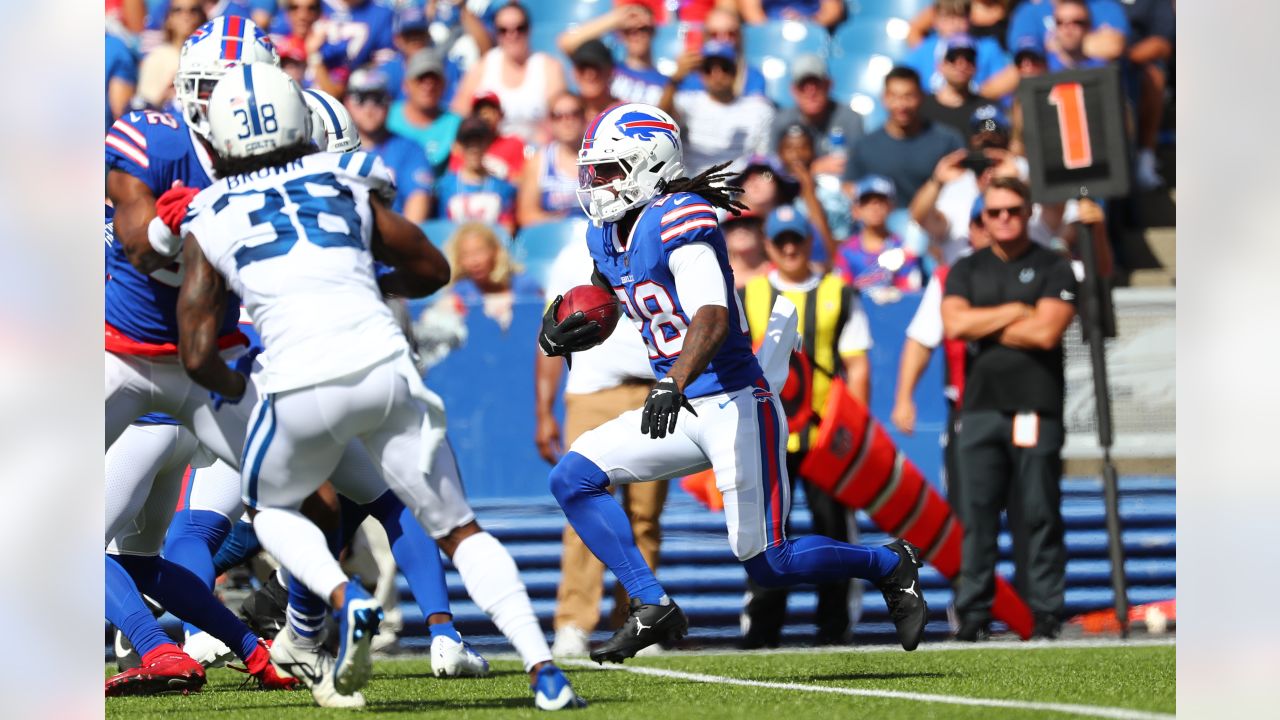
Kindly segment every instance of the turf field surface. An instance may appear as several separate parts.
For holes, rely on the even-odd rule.
[[[1170,717],[1175,710],[1175,649],[1172,642],[989,643],[975,646],[932,644],[910,653],[882,648],[812,651],[677,653],[631,660],[622,666],[600,666],[582,661],[562,663],[577,690],[591,705],[573,717],[706,718],[742,718],[782,720],[805,718],[874,717],[878,720],[940,718],[1096,717],[1134,719]],[[324,710],[323,717],[374,715],[384,717],[496,718],[545,716],[533,708],[526,675],[516,660],[493,659],[494,672],[489,678],[440,680],[431,676],[429,658],[417,657],[377,661],[373,680],[364,691],[369,705],[362,711]],[[209,683],[198,695],[107,699],[107,717],[146,720],[175,717],[279,720],[319,716],[308,691],[266,693],[239,689],[245,676],[230,669],[210,670]]]

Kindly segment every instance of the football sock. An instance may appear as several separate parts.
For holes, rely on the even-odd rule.
[[[199,578],[185,568],[158,556],[120,556],[116,559],[134,580],[139,589],[149,595],[174,615],[204,630],[227,645],[243,660],[248,658],[257,646],[257,636],[215,597]]]
[[[215,577],[241,564],[255,556],[262,549],[250,521],[242,520],[233,525],[230,532],[222,543],[213,559]]]
[[[432,624],[428,626],[430,637],[433,639],[438,636],[448,637],[456,642],[462,642],[461,637],[451,621],[447,621],[442,623]]]
[[[539,663],[551,660],[552,655],[514,561],[498,540],[486,532],[480,532],[466,538],[460,542],[452,558],[470,597],[491,619],[521,657],[527,672]]]
[[[328,609],[328,596],[321,597],[311,591],[295,576],[282,567],[282,585],[287,588],[288,598],[286,610],[287,623],[298,640],[298,645],[306,647],[313,646],[319,642]],[[339,556],[343,543],[340,529],[321,530],[330,554],[335,558]]]
[[[326,603],[334,589],[348,580],[330,548],[324,533],[313,523],[298,511],[278,508],[265,508],[259,510],[253,521],[254,528],[264,549],[274,557],[289,571],[291,579],[299,582]],[[293,594],[291,590],[289,603],[293,604]]]
[[[767,587],[787,586],[802,583],[824,583],[856,578],[879,580],[896,568],[899,562],[899,556],[888,548],[846,544],[823,536],[811,535],[789,539],[744,562],[747,571],[755,581]]]
[[[230,531],[231,523],[226,517],[214,511],[185,509],[175,514],[166,537],[163,555],[166,559],[187,569],[199,578],[209,590],[213,589],[217,577],[213,555]],[[189,623],[184,623],[184,629],[188,635],[199,633],[200,629]]]
[[[110,555],[106,555],[105,566],[105,617],[128,638],[140,656],[145,656],[154,649],[172,643],[143,600],[135,583],[126,570]]]
[[[392,491],[387,491],[373,502],[363,506],[364,513],[374,516],[385,529],[396,564],[404,575],[425,619],[435,613],[451,614],[444,568],[438,545],[423,529],[414,515]],[[350,502],[344,498],[343,524],[345,533],[349,516],[345,509]]]
[[[646,604],[665,604],[666,594],[636,546],[630,522],[620,504],[607,490],[608,480],[606,473],[583,456],[575,452],[568,452],[552,471],[550,481],[552,490],[570,523],[586,545],[614,574],[632,598],[637,598]]]

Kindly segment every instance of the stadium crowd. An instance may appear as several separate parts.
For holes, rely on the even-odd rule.
[[[1028,200],[1025,233],[1033,242],[1080,265],[1074,224],[1093,228],[1103,277],[1121,269],[1108,234],[1108,208],[1104,201],[1035,202],[1022,191],[1031,169],[1016,91],[1021,79],[1069,69],[1118,65],[1123,77],[1137,193],[1163,186],[1155,155],[1173,76],[1174,0],[860,0],[603,0],[588,2],[476,0],[106,0],[106,127],[131,110],[175,111],[174,78],[183,41],[202,24],[217,15],[242,15],[269,33],[285,69],[301,86],[321,89],[344,101],[365,149],[381,158],[398,181],[394,209],[416,223],[430,223],[455,270],[447,298],[509,324],[513,299],[539,297],[556,284],[547,269],[568,242],[530,245],[549,235],[529,230],[545,223],[562,234],[579,227],[577,151],[597,114],[619,102],[650,102],[680,123],[690,175],[727,161],[748,211],[721,219],[739,291],[818,292],[826,281],[846,288],[834,350],[827,359],[854,396],[866,401],[865,353],[870,341],[857,299],[884,304],[927,289],[941,298],[945,269],[990,242],[985,223],[1008,221],[1012,210],[983,208],[989,188]],[[598,588],[559,593],[556,654],[583,654],[600,595]],[[909,333],[891,422],[905,433],[914,429],[913,388],[923,366],[909,368],[942,340]],[[846,587],[819,596],[818,640],[847,643],[851,621]],[[752,623],[743,643],[757,647],[779,643],[778,599],[761,592],[746,605]],[[655,565],[663,487],[655,497],[628,498],[638,536],[647,537]],[[553,390],[539,397],[539,451],[553,462],[561,439],[549,411]],[[837,508],[814,529],[848,540]],[[622,369],[616,379],[588,388],[586,395],[638,383]],[[593,559],[567,535],[570,564]],[[573,573],[576,583],[599,586],[599,569]],[[541,259],[540,270],[525,274],[514,258]],[[1037,618],[1037,631],[1056,636],[1055,618]],[[648,390],[646,386],[621,400],[635,407]],[[985,629],[974,626],[960,631],[975,640]],[[795,441],[796,468],[808,442]]]

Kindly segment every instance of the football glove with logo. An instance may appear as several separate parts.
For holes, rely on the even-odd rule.
[[[557,296],[544,313],[539,340],[540,347],[547,356],[567,356],[571,353],[583,351],[600,343],[600,324],[594,320],[587,321],[583,312],[576,312],[558,323],[556,319],[563,296]]]
[[[679,410],[683,407],[696,417],[696,412],[682,392],[678,389],[674,379],[665,377],[654,386],[644,404],[641,420],[641,433],[649,435],[651,439],[661,438],[674,431]]]

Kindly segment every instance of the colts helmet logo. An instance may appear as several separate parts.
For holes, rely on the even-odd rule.
[[[657,136],[664,136],[672,143],[674,148],[679,148],[678,130],[675,124],[665,121],[658,117],[639,111],[634,111],[625,114],[618,119],[616,126],[624,135],[642,140],[651,141]]]

